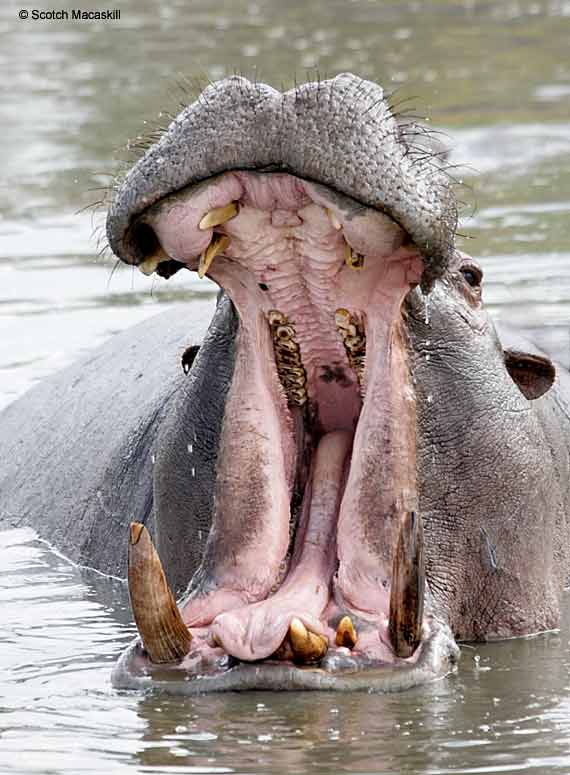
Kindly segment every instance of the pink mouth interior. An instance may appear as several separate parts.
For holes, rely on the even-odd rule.
[[[328,636],[334,654],[335,628],[342,615],[351,615],[359,631],[355,654],[394,663],[387,631],[392,557],[401,513],[418,508],[415,475],[415,402],[409,378],[401,309],[406,293],[420,281],[424,263],[416,248],[408,242],[406,233],[389,217],[319,186],[283,173],[228,172],[156,204],[144,215],[168,256],[194,269],[215,234],[229,236],[229,246],[215,258],[207,274],[231,296],[240,317],[234,376],[227,400],[218,464],[213,527],[205,553],[214,573],[208,590],[196,589],[181,610],[203,653],[214,638],[230,656],[249,661],[270,657],[282,644],[293,616],[314,632]],[[288,396],[279,378],[270,320],[277,310],[292,327],[306,377],[306,400],[300,405]],[[336,310],[347,310],[366,338],[364,368],[357,374],[335,320]],[[237,201],[239,214],[219,227],[202,231],[197,227],[206,212]],[[364,266],[355,269],[347,263],[347,242]]]

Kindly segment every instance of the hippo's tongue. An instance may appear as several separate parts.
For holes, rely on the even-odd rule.
[[[301,519],[296,536],[295,547],[289,572],[285,581],[273,596],[255,604],[221,614],[213,621],[212,630],[217,640],[229,654],[244,660],[256,660],[266,658],[276,651],[286,639],[292,619],[297,618],[313,633],[326,635],[320,620],[329,602],[332,577],[336,567],[336,542],[335,537],[338,512],[346,478],[346,464],[352,441],[351,435],[346,430],[326,434],[320,441],[314,456],[312,477],[306,488]]]

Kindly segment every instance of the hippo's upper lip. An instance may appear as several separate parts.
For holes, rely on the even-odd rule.
[[[128,263],[140,264],[147,256],[129,237],[129,229],[136,218],[154,203],[174,192],[228,170],[281,170],[327,186],[368,206],[385,212],[407,232],[424,257],[427,274],[432,277],[442,274],[452,250],[457,218],[455,200],[448,179],[428,156],[414,156],[390,109],[380,86],[350,74],[341,74],[331,80],[305,84],[282,94],[266,84],[252,82],[236,76],[211,85],[173,121],[161,139],[153,145],[127,175],[114,198],[107,218],[107,235],[112,252]]]

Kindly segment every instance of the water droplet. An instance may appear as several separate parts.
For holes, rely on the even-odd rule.
[[[191,443],[190,442],[187,446],[187,450],[189,454],[192,454],[193,450],[193,444]]]
[[[429,296],[424,296],[424,321],[426,325],[429,325],[430,321],[429,306]]]
[[[194,479],[195,477],[195,467],[192,467],[191,470],[191,475]]]
[[[151,456],[151,462],[154,466],[155,462],[155,456],[153,453]]]

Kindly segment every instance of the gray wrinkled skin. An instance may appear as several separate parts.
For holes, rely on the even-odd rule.
[[[230,383],[233,366],[232,353],[235,319],[231,303],[223,298],[212,321],[189,376],[184,375],[180,361],[182,350],[202,338],[183,306],[138,325],[36,387],[2,412],[0,426],[0,527],[32,525],[73,561],[122,578],[126,575],[126,530],[131,520],[144,523],[158,539],[172,586],[181,592],[198,563],[201,544],[196,539],[199,530],[209,531],[213,482],[224,393]],[[187,434],[178,432],[181,411],[190,425],[193,417],[199,436],[193,461],[200,475],[193,480],[187,467]],[[160,530],[154,520],[155,504],[161,508]],[[180,522],[180,514],[193,515],[189,520]],[[176,514],[176,526],[169,521]]]
[[[418,465],[420,509],[424,522],[427,576],[436,611],[443,612],[457,638],[480,640],[528,634],[558,627],[560,597],[569,568],[570,460],[570,377],[564,367],[557,365],[555,382],[543,396],[529,401],[522,393],[505,366],[504,350],[547,356],[514,331],[503,328],[500,341],[491,318],[463,280],[456,260],[429,297],[429,323],[426,323],[425,302],[417,291],[409,294],[408,301],[412,370],[418,405]]]
[[[263,83],[254,83],[237,76],[212,84],[173,121],[165,134],[128,173],[112,203],[107,222],[107,234],[112,251],[128,263],[139,263],[143,258],[129,239],[128,229],[134,218],[163,197],[187,186],[227,170],[270,169],[286,171],[303,178],[324,184],[365,204],[382,210],[403,226],[423,253],[434,275],[442,271],[452,252],[457,218],[455,200],[449,181],[424,151],[421,159],[411,154],[402,131],[391,114],[381,86],[350,74],[342,74],[331,80],[305,84],[283,94]]]

